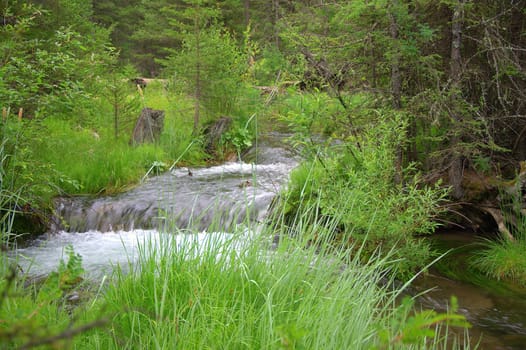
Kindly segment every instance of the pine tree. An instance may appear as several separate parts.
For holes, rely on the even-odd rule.
[[[167,71],[171,73],[177,85],[189,93],[194,97],[194,133],[198,132],[203,108],[206,115],[213,117],[223,114],[229,114],[233,107],[237,97],[237,92],[242,82],[242,76],[246,69],[247,61],[232,36],[225,29],[219,20],[221,13],[213,1],[193,0],[185,0],[185,7],[182,12],[174,8],[170,9],[170,22],[172,29],[182,34],[183,47],[179,50],[172,50],[169,58],[162,62]]]

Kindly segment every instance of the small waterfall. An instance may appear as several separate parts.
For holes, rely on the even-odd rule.
[[[130,191],[116,196],[92,199],[80,198],[61,198],[56,201],[57,223],[53,231],[85,232],[94,230],[104,232],[121,230],[126,231],[137,229],[160,229],[165,230],[171,228],[198,230],[228,230],[231,226],[247,221],[259,221],[264,218],[269,205],[295,163],[291,161],[287,163],[251,164],[242,162],[230,163],[203,169],[179,169],[172,172],[148,179],[145,183]]]
[[[93,199],[79,197],[71,198],[60,198],[56,200],[56,209],[57,217],[52,231],[82,232],[95,231],[105,232],[116,231],[131,231],[137,229],[156,229],[167,230],[172,229],[211,230],[229,230],[232,226],[249,220],[257,222],[263,219],[272,200],[286,180],[290,171],[298,163],[291,151],[283,147],[284,134],[271,133],[259,139],[257,146],[245,154],[246,161],[233,162],[211,167],[190,169],[186,168],[176,169],[172,172],[147,179],[143,184],[123,194]]]
[[[270,204],[298,162],[293,153],[283,146],[284,133],[271,133],[259,139],[257,145],[244,156],[244,161],[231,162],[216,166],[203,168],[179,168],[159,176],[149,178],[134,189],[118,195],[96,198],[74,197],[56,199],[57,217],[50,233],[36,240],[28,247],[17,250],[18,262],[23,269],[34,275],[45,274],[56,269],[67,245],[72,245],[75,252],[81,254],[86,272],[93,276],[100,276],[111,270],[112,265],[125,266],[136,260],[138,247],[146,242],[155,242],[161,238],[163,233],[200,232],[194,235],[198,240],[215,239],[226,239],[234,225],[241,223],[257,223],[264,220]]]

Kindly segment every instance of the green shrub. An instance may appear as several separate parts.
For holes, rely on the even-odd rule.
[[[277,79],[285,72],[290,72],[298,68],[292,66],[290,62],[284,54],[274,47],[269,45],[269,46],[263,48],[256,59],[254,66],[250,69],[257,84],[265,86],[271,86],[275,84]]]
[[[20,275],[16,268],[2,252],[0,256],[0,307],[0,341],[3,347],[27,349],[39,347],[54,348],[65,348],[71,344],[75,336],[92,328],[102,326],[106,321],[97,313],[86,314],[85,302],[89,298],[92,303],[96,300],[86,287],[82,284],[84,271],[82,267],[82,258],[69,247],[65,250],[67,261],[61,260],[59,267],[47,277],[34,279]]]
[[[288,188],[282,196],[285,219],[288,223],[296,221],[298,216],[304,214],[303,208],[315,208],[316,214],[311,217],[316,220],[330,217],[330,222],[338,228],[339,233],[335,240],[345,243],[367,240],[366,250],[373,252],[379,247],[385,252],[395,249],[396,255],[403,259],[405,266],[401,270],[406,274],[424,265],[425,260],[430,256],[428,246],[414,241],[414,236],[433,232],[437,224],[433,219],[440,211],[440,204],[448,192],[438,186],[427,187],[410,166],[404,170],[405,177],[402,185],[395,184],[395,153],[397,145],[403,145],[405,125],[401,120],[394,118],[390,121],[381,121],[366,133],[358,144],[350,141],[328,146],[321,152],[316,152],[317,157],[307,162],[294,171]],[[417,246],[420,250],[417,254],[407,253]]]
[[[45,228],[45,223],[49,206],[49,201],[56,192],[56,179],[67,182],[66,178],[62,177],[59,172],[39,157],[38,148],[46,134],[42,125],[39,121],[18,120],[16,116],[9,114],[9,109],[5,119],[0,120],[0,188],[2,192],[2,217],[9,217],[8,224],[10,234],[28,233],[41,233]]]

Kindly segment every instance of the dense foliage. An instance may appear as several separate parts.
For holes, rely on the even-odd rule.
[[[220,114],[238,113],[236,105],[243,104],[239,87],[245,82],[295,84],[310,91],[316,88],[326,91],[342,105],[343,110],[328,121],[328,127],[353,136],[366,126],[352,105],[353,95],[367,91],[376,107],[395,109],[408,125],[404,142],[397,151],[397,169],[414,161],[435,178],[442,177],[454,188],[454,197],[471,196],[463,178],[471,170],[513,175],[517,159],[523,159],[526,140],[524,130],[524,50],[525,26],[524,1],[470,1],[466,0],[430,1],[386,0],[321,3],[314,1],[242,1],[215,1],[193,0],[143,2],[101,1],[45,1],[30,2],[10,1],[2,4],[2,58],[0,94],[3,106],[10,114],[39,119],[62,116],[84,127],[104,112],[96,101],[113,73],[119,69],[114,62],[129,63],[143,75],[173,79],[174,85],[195,99],[193,109],[194,131],[198,130],[201,114],[212,120]]]
[[[323,121],[329,111],[338,111],[337,105],[333,107],[318,95],[311,96],[304,94],[299,105],[291,101],[283,101],[287,112],[280,117],[296,132],[290,141],[299,149],[306,160],[292,172],[290,181],[281,201],[277,220],[282,220],[288,226],[299,220],[308,225],[316,223],[321,226],[324,222],[328,233],[337,235],[331,238],[340,244],[359,246],[365,256],[380,252],[386,253],[394,249],[394,255],[404,261],[399,266],[399,276],[410,277],[417,269],[425,266],[431,254],[427,245],[414,237],[434,232],[438,224],[436,219],[440,214],[448,191],[438,184],[434,187],[426,186],[413,164],[402,169],[402,183],[397,183],[396,151],[398,146],[404,143],[407,125],[399,114],[384,115],[367,130],[361,132],[358,140],[352,135],[335,139],[321,135],[313,136],[314,131]],[[312,232],[308,226],[299,231],[314,234],[314,239],[327,239],[325,231]],[[375,110],[378,115],[392,111]]]
[[[59,193],[94,193],[119,191],[150,171],[155,164],[170,164],[177,160],[196,163],[208,158],[202,136],[206,126],[225,114],[234,118],[234,128],[221,139],[221,151],[212,155],[225,158],[251,144],[255,114],[280,116],[296,133],[295,146],[317,155],[309,160],[319,183],[327,188],[319,198],[324,214],[332,217],[339,209],[329,204],[358,182],[373,192],[362,192],[363,197],[392,197],[393,207],[382,201],[376,203],[374,214],[400,212],[420,223],[437,214],[432,210],[410,211],[418,203],[406,204],[398,196],[414,198],[413,187],[424,192],[423,182],[451,186],[450,198],[462,203],[500,205],[496,192],[507,186],[499,177],[515,178],[519,161],[526,157],[525,88],[525,0],[500,2],[460,0],[426,1],[392,0],[319,2],[315,1],[210,1],[204,0],[152,1],[10,1],[1,4],[1,38],[0,97],[2,112],[3,177],[15,195],[6,206],[36,222],[44,223],[50,198]],[[134,120],[142,107],[163,108],[167,113],[167,125],[159,143],[131,148],[128,143]],[[290,105],[274,105],[271,94],[264,109],[252,85],[275,85]],[[374,129],[383,130],[395,120],[395,135],[378,135],[386,140],[371,151],[364,137]],[[322,133],[325,140],[340,140],[340,149],[327,147],[321,152],[303,143],[314,133]],[[160,80],[145,91],[125,82],[140,74]],[[341,220],[345,230],[368,226],[357,218]],[[390,168],[387,174],[359,171],[376,167]],[[364,223],[372,214],[364,203]],[[407,228],[394,223],[389,232]],[[421,231],[418,224],[412,225],[411,235]],[[369,183],[375,175],[386,183]],[[477,220],[464,211],[470,225]],[[302,101],[302,95],[313,96],[313,101]],[[374,159],[388,159],[377,165]],[[437,202],[431,194],[428,204]],[[31,230],[23,226],[16,231]],[[400,222],[408,222],[399,214]]]
[[[140,179],[179,163],[198,164],[230,158],[250,146],[259,122],[286,124],[293,133],[290,142],[306,161],[296,170],[276,209],[274,231],[304,239],[307,246],[350,250],[366,263],[354,276],[338,275],[326,265],[306,265],[295,250],[270,260],[249,254],[252,271],[234,255],[217,265],[213,250],[208,261],[189,261],[172,252],[162,257],[162,278],[154,261],[144,256],[143,271],[120,277],[104,298],[117,315],[123,305],[138,307],[112,320],[112,334],[94,331],[79,342],[83,345],[121,348],[126,338],[129,346],[162,347],[162,342],[182,342],[172,334],[185,333],[185,346],[196,347],[228,333],[233,345],[271,348],[316,347],[343,347],[356,340],[379,348],[398,347],[413,334],[417,344],[425,344],[429,326],[447,320],[450,315],[425,314],[408,319],[408,309],[394,311],[385,306],[386,291],[376,286],[386,268],[383,263],[371,270],[367,264],[378,264],[377,253],[395,259],[398,274],[407,277],[426,265],[431,254],[426,243],[414,237],[434,232],[446,198],[459,203],[454,212],[484,203],[483,214],[500,221],[492,207],[502,205],[502,212],[513,216],[496,223],[506,235],[502,243],[489,243],[489,249],[475,264],[490,276],[522,282],[525,276],[522,192],[526,172],[519,172],[519,161],[526,159],[526,0],[341,0],[329,2],[314,0],[157,0],[153,1],[93,0],[10,0],[0,3],[0,244],[10,245],[15,234],[45,230],[54,195],[115,193],[137,183]],[[31,344],[31,330],[46,332],[45,322],[58,325],[54,331],[66,336],[70,316],[64,296],[82,272],[80,257],[70,250],[69,261],[32,293],[24,294],[22,284],[2,260],[0,284],[2,320],[16,310],[21,311],[13,323],[0,322],[0,335],[15,345]],[[144,106],[166,111],[164,130],[157,142],[135,146],[129,142],[135,121]],[[220,138],[217,152],[208,152],[204,133],[208,126],[224,116],[232,118],[234,126]],[[347,313],[335,321],[333,310],[352,307],[361,304],[356,321],[349,322]],[[94,314],[102,308],[96,299],[91,303],[93,310],[79,310],[88,325],[97,326]],[[351,296],[356,285],[368,286],[366,301]],[[335,324],[343,327],[342,339],[325,338]],[[311,291],[303,296],[281,288],[279,281],[286,281],[294,291]],[[501,199],[503,192],[519,205],[510,209]],[[233,283],[242,297],[225,287],[224,280]],[[470,226],[478,227],[475,219],[464,212]],[[185,274],[173,267],[176,263],[192,272]],[[138,294],[135,285],[150,285]],[[305,318],[304,308],[317,313]],[[135,338],[138,323],[142,334]],[[192,322],[204,325],[192,329]]]

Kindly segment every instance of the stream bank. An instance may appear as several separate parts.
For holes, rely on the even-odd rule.
[[[438,232],[429,238],[434,249],[440,254],[446,255],[430,269],[429,273],[418,278],[410,288],[410,293],[414,295],[429,290],[426,294],[419,296],[418,301],[421,306],[439,311],[445,311],[452,295],[457,297],[459,305],[459,313],[463,314],[472,325],[470,336],[473,345],[480,341],[480,349],[520,350],[525,348],[526,340],[526,290],[518,286],[508,283],[491,279],[469,266],[469,259],[470,255],[482,249],[481,241],[482,237],[470,231],[447,230]]]
[[[283,147],[283,134],[271,133],[259,141],[254,151],[245,155],[244,162],[234,162],[212,167],[191,169],[183,168],[149,179],[143,184],[126,193],[94,199],[80,198],[67,198],[57,204],[65,225],[33,242],[30,246],[18,251],[24,270],[37,274],[44,274],[56,269],[66,246],[71,245],[83,258],[83,265],[87,272],[98,276],[110,274],[115,265],[125,266],[136,259],[140,244],[159,237],[159,231],[174,232],[167,223],[166,217],[174,219],[182,237],[195,235],[196,241],[203,242],[210,236],[215,236],[219,239],[230,239],[229,233],[219,231],[250,219],[256,227],[265,217],[270,203],[286,182],[291,169],[298,163],[293,152]],[[472,280],[465,278],[473,276],[466,267],[465,255],[473,245],[474,236],[468,236],[463,232],[439,233],[426,239],[432,240],[439,251],[455,248],[455,252],[445,257],[425,276],[416,280],[409,290],[410,295],[416,295],[433,287],[433,290],[419,297],[418,301],[422,307],[439,311],[445,311],[452,294],[458,298],[460,310],[473,325],[472,339],[477,340],[482,336],[481,349],[523,349],[526,342],[526,299],[522,291],[508,288],[482,277]],[[222,219],[218,222],[213,214],[220,210]],[[456,262],[444,267],[443,262]]]

